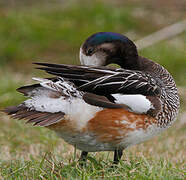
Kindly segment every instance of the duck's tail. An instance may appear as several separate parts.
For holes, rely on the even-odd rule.
[[[71,102],[73,98],[81,99],[82,97],[82,92],[78,91],[74,85],[70,82],[62,78],[49,79],[33,78],[33,79],[38,81],[41,83],[27,86],[20,87],[22,88],[17,89],[17,91],[22,93],[29,98],[18,106],[13,106],[5,108],[7,109],[2,110],[13,118],[18,119],[23,119],[27,120],[27,123],[32,123],[35,125],[44,126],[48,126],[56,123],[60,121],[64,118],[65,113],[68,112],[68,109]]]

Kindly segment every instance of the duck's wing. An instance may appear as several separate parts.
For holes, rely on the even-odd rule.
[[[41,63],[33,63],[41,66],[36,68],[37,69],[43,70],[50,74],[63,77],[68,79],[72,82],[78,87],[82,85],[92,81],[103,76],[109,75],[113,75],[119,72],[123,72],[123,69],[119,68],[105,67],[98,67],[84,66],[78,65],[80,66],[75,65],[59,64]]]
[[[22,93],[29,98],[20,104],[21,105],[8,107],[1,111],[6,113],[15,119],[24,119],[28,123],[32,123],[38,126],[50,126],[58,123],[63,121],[65,125],[65,118],[70,118],[68,117],[75,118],[83,114],[85,109],[90,109],[87,111],[90,116],[90,113],[94,114],[95,113],[103,108],[108,108],[115,109],[122,108],[126,110],[132,110],[128,106],[121,104],[117,104],[110,101],[105,97],[89,93],[84,93],[77,90],[73,83],[68,81],[63,78],[59,77],[54,80],[51,80],[39,78],[33,78],[34,80],[39,81],[39,84],[35,84],[21,87],[16,90]],[[86,105],[90,104],[94,106]]]
[[[118,93],[125,94],[139,94],[148,96],[152,96],[160,94],[161,90],[157,84],[156,80],[149,75],[141,73],[141,72],[134,71],[130,71],[126,70],[125,72],[119,73],[113,75],[109,75],[101,77],[85,84],[84,84],[79,87],[79,90],[84,91],[90,91],[90,89],[92,93],[101,94],[114,94]]]
[[[122,108],[126,110],[132,111],[132,109],[128,106],[124,104],[116,103],[111,102],[107,97],[98,95],[91,93],[85,93],[83,96],[83,100],[87,103],[92,105],[95,106],[106,108],[115,109]]]
[[[80,66],[60,64],[60,65],[56,64],[40,63],[36,63],[36,64],[44,66],[37,69],[45,70],[47,73],[67,78],[78,86],[81,91],[89,92],[94,93],[100,95],[114,94],[118,93],[125,94],[139,94],[147,96],[152,96],[160,94],[161,90],[157,84],[156,80],[149,74],[139,71],[121,69],[116,69],[104,67],[98,67]]]

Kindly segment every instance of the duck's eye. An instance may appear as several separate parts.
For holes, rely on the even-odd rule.
[[[87,55],[91,55],[93,53],[94,49],[94,47],[93,49],[92,47],[87,50]]]

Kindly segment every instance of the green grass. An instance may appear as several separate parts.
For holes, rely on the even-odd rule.
[[[42,10],[39,8],[29,8],[20,11],[14,10],[9,11],[1,15],[0,24],[1,27],[0,32],[0,37],[2,44],[0,48],[1,52],[0,59],[1,57],[1,63],[8,63],[11,61],[28,61],[28,59],[44,57],[49,52],[56,54],[57,58],[64,60],[68,51],[68,56],[70,51],[74,56],[80,45],[85,38],[91,34],[98,31],[116,31],[120,32],[124,30],[126,31],[132,28],[140,27],[140,23],[136,23],[135,19],[130,16],[130,8],[113,9],[113,14],[110,13],[110,6],[106,6],[101,3],[92,3],[90,5],[86,3],[83,4],[71,4],[70,7],[61,7],[46,8]],[[78,62],[73,60],[69,61],[72,63]]]
[[[140,17],[134,15],[136,10],[138,7],[134,5],[128,5],[117,7],[98,1],[92,2],[78,1],[82,3],[67,3],[60,6],[56,4],[49,6],[35,6],[10,9],[6,9],[0,8],[1,11],[0,18],[0,69],[7,66],[12,67],[12,69],[23,72],[32,70],[31,62],[38,61],[59,62],[57,63],[79,64],[78,52],[81,44],[90,34],[100,31],[111,31],[126,34],[133,40],[139,39],[161,28],[152,21],[149,24],[149,16]],[[178,84],[184,85],[186,82],[185,78],[186,74],[185,68],[186,64],[186,54],[185,50],[186,46],[185,42],[186,38],[186,33],[182,33],[180,36],[172,39],[173,42],[181,41],[176,44],[166,41],[143,50],[140,54],[155,60],[168,68],[168,69],[174,76]],[[20,65],[24,66],[24,70]]]
[[[99,1],[92,1],[88,2],[84,1],[78,1],[77,3],[71,2],[60,5],[56,4],[48,6],[37,5],[12,8],[4,8],[0,7],[0,67],[0,109],[4,107],[18,104],[26,98],[14,90],[20,86],[32,83],[31,77],[36,76],[46,76],[46,74],[33,69],[34,67],[30,62],[39,61],[43,61],[73,64],[79,63],[78,54],[79,48],[81,44],[90,34],[100,31],[113,31],[127,34],[131,39],[136,40],[145,36],[161,28],[153,20],[150,16],[139,17],[134,15],[134,11],[138,8],[135,4],[131,5],[127,3],[122,6],[118,6]],[[127,149],[120,163],[117,168],[111,168],[113,153],[104,152],[98,153],[90,153],[86,168],[80,168],[77,162],[80,154],[78,150],[74,154],[74,148],[66,143],[61,139],[57,137],[55,133],[45,128],[35,127],[26,124],[22,121],[17,121],[12,119],[0,112],[0,179],[137,179],[162,179],[179,180],[186,178],[185,155],[186,144],[185,143],[185,133],[186,128],[183,114],[185,110],[182,108],[180,116],[175,124],[162,135],[142,144]],[[158,43],[141,51],[140,54],[151,59],[155,60],[166,67],[176,79],[177,84],[184,86],[186,85],[186,56],[185,47],[186,33],[183,33],[178,36],[170,40]],[[182,96],[182,107],[185,107],[185,94],[183,91]],[[167,25],[166,22],[162,27]]]
[[[163,160],[159,160],[159,162],[155,161],[148,160],[144,158],[136,158],[128,163],[122,162],[117,168],[113,169],[110,164],[102,160],[96,161],[95,160],[90,163],[84,168],[79,167],[76,162],[65,165],[61,163],[55,161],[57,160],[50,161],[43,158],[40,162],[34,159],[30,162],[16,162],[7,166],[3,165],[8,169],[3,173],[4,177],[12,177],[9,179],[21,179],[24,175],[25,179],[28,177],[34,179],[42,178],[49,179],[108,179],[124,179],[122,178],[131,179],[171,179],[175,179],[179,180],[183,179],[184,170],[181,170],[175,167],[173,167],[171,163]]]

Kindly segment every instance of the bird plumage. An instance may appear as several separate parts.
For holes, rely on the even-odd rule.
[[[122,150],[130,146],[144,141],[158,134],[171,125],[175,120],[179,107],[179,99],[175,82],[169,72],[159,64],[138,55],[136,48],[133,42],[124,36],[116,33],[107,33],[102,32],[89,37],[80,48],[80,59],[83,66],[61,64],[41,63],[36,63],[38,69],[43,70],[50,74],[57,76],[45,79],[35,78],[40,83],[19,88],[18,91],[24,94],[28,99],[19,105],[12,107],[7,107],[4,111],[16,119],[26,119],[27,122],[46,127],[53,130],[68,143],[73,145],[83,151],[80,159],[85,159],[87,152],[102,151],[115,151],[114,162],[117,163],[122,154]],[[96,66],[104,66],[110,63],[118,63],[122,68],[100,67]]]

